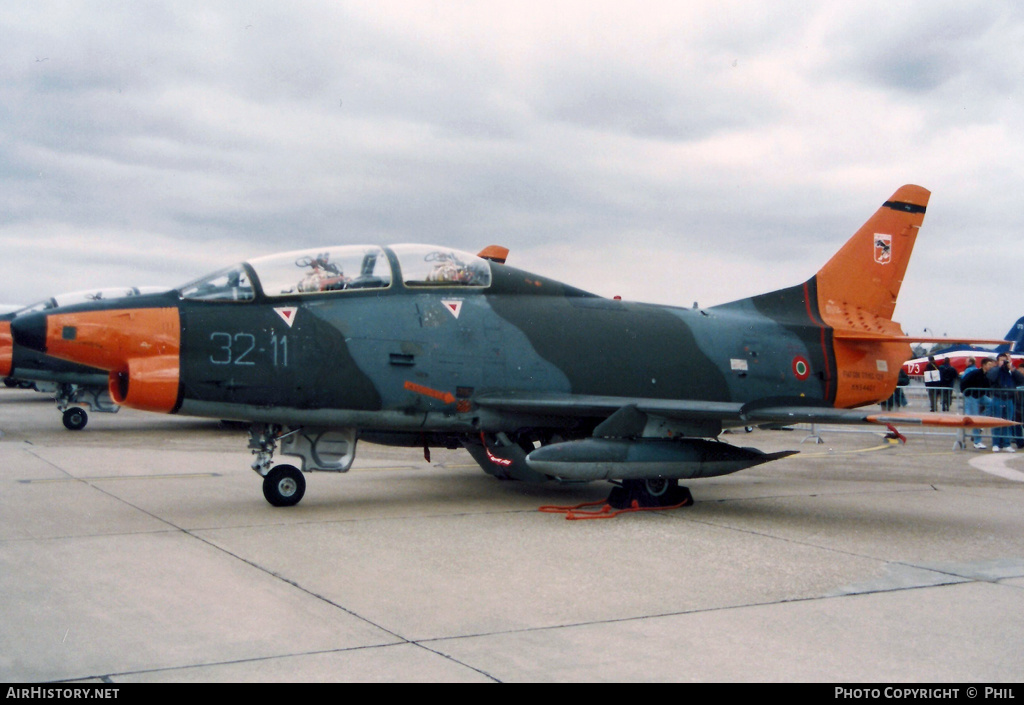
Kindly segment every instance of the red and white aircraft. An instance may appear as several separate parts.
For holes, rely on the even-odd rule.
[[[1015,367],[1024,363],[1024,317],[1020,317],[1004,337],[1005,343],[994,348],[987,348],[965,345],[948,347],[931,353],[929,357],[934,357],[937,364],[941,365],[945,359],[949,359],[950,363],[961,375],[967,366],[967,360],[972,357],[979,360],[990,357],[994,359],[998,354],[1006,352],[1011,354],[1011,358]],[[912,377],[923,377],[929,362],[928,356],[911,359],[902,365],[902,370]]]

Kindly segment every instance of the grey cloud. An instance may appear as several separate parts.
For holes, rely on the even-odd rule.
[[[1,263],[0,300],[18,299],[21,292],[67,282],[69,271],[94,277],[136,271],[170,284],[252,255],[316,244],[351,242],[435,241],[471,250],[495,242],[542,256],[547,273],[584,286],[573,252],[628,251],[652,269],[676,252],[689,297],[703,299],[701,281],[719,288],[737,271],[756,292],[749,272],[814,271],[901,182],[920,182],[936,192],[914,274],[923,289],[941,287],[952,259],[933,257],[954,238],[1004,237],[1018,226],[1020,134],[1021,13],[1004,3],[987,13],[921,3],[902,11],[881,3],[821,7],[816,3],[770,7],[758,3],[652,4],[642,11],[602,3],[500,6],[518,23],[491,21],[485,6],[317,3],[192,3],[156,4],[14,2],[0,19],[5,41],[0,51],[0,233],[19,242]],[[47,281],[23,275],[35,240],[48,259]],[[638,288],[634,298],[656,299]]]
[[[1024,14],[1016,3],[996,2],[982,5],[958,3],[941,3],[935,12],[926,12],[921,4],[899,4],[880,8],[872,6],[855,12],[843,23],[834,27],[826,40],[833,54],[821,67],[821,75],[847,74],[859,80],[919,97],[926,96],[935,90],[969,81],[977,91],[998,91],[1013,87],[1019,82],[1012,78],[1024,57],[1016,47],[1022,38],[1020,24]]]

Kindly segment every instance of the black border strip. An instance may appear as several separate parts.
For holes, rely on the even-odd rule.
[[[885,207],[902,212],[924,214],[926,211],[926,206],[919,205],[905,202],[893,201],[887,201],[882,205]]]

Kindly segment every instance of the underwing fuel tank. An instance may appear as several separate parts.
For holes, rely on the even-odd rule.
[[[657,478],[676,479],[706,478],[729,474],[757,465],[793,455],[796,451],[768,453],[752,448],[732,446],[726,443],[701,439],[627,439],[589,438],[544,446],[529,453],[527,463],[533,469],[564,481],[624,480]]]

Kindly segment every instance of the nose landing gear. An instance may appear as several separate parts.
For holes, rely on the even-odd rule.
[[[285,464],[276,466],[264,477],[263,486],[263,494],[270,504],[277,507],[292,506],[298,503],[304,495],[306,483],[301,471],[295,466]]]
[[[69,430],[75,431],[83,429],[87,425],[88,417],[86,410],[80,407],[70,407],[63,412],[62,419],[64,426]]]
[[[87,425],[89,417],[84,405],[97,412],[116,413],[120,407],[112,401],[106,389],[96,386],[61,383],[57,385],[54,397],[58,411],[62,412],[62,420],[65,427],[69,430],[75,431],[82,430]],[[84,406],[71,406],[78,403]]]
[[[249,427],[249,447],[255,457],[251,466],[253,470],[263,477],[263,493],[269,503],[278,507],[293,506],[301,500],[305,491],[304,472],[317,471],[345,472],[350,468],[354,458],[357,436],[355,429],[337,429],[304,427],[288,428],[278,424],[254,423]],[[281,454],[301,458],[301,467],[284,464],[272,468],[273,456],[280,443]]]

